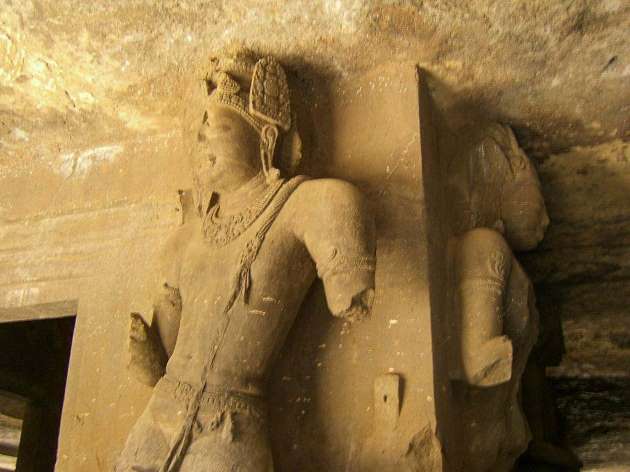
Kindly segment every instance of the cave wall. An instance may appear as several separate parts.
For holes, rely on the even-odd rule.
[[[71,352],[57,460],[59,470],[96,470],[112,463],[117,445],[127,433],[133,418],[138,415],[150,393],[126,373],[126,340],[129,310],[147,313],[152,259],[167,233],[178,225],[181,219],[176,196],[165,195],[161,202],[153,195],[143,202],[129,203],[107,199],[107,189],[121,183],[120,170],[125,167],[117,161],[114,180],[106,178],[107,172],[91,171],[86,179],[64,179],[49,169],[41,169],[40,177],[14,181],[5,178],[4,183],[15,190],[14,201],[35,205],[32,212],[3,223],[0,230],[2,321],[39,319],[76,314],[77,319]],[[74,202],[75,208],[70,209],[55,205],[54,194],[48,186],[49,199],[21,198],[23,194],[34,195],[49,181],[61,182],[56,188],[65,203]],[[89,193],[89,198],[72,197],[73,191]]]
[[[562,318],[565,333],[566,355],[557,373],[564,375],[600,375],[604,376],[625,375],[629,370],[627,302],[630,296],[630,224],[630,209],[628,193],[630,186],[630,145],[619,140],[598,146],[574,149],[566,153],[551,156],[539,163],[538,167],[549,212],[552,223],[539,249],[522,257],[539,291],[542,307],[549,305]]]
[[[392,60],[416,62],[430,73],[439,107],[459,113],[457,119],[472,124],[480,117],[514,124],[525,149],[538,155],[564,151],[575,145],[590,145],[628,136],[629,52],[627,30],[630,19],[630,7],[622,0],[532,0],[477,0],[466,2],[451,0],[402,1],[376,0],[254,1],[197,0],[130,3],[122,0],[96,5],[78,0],[3,0],[0,30],[0,130],[5,159],[20,162],[14,166],[29,169],[38,159],[52,160],[69,150],[105,145],[140,132],[170,133],[173,111],[180,107],[181,86],[200,59],[236,40],[277,56],[306,78],[317,79],[319,73],[342,78]]]
[[[577,147],[565,153],[552,155],[537,164],[551,221],[546,237],[536,251],[519,255],[535,284],[541,316],[552,320],[552,330],[557,330],[560,322],[564,336],[562,345],[556,333],[549,336],[550,350],[556,354],[555,366],[547,370],[556,389],[561,412],[564,416],[567,439],[585,463],[585,469],[610,470],[630,464],[627,444],[630,440],[630,400],[627,393],[630,382],[630,331],[628,304],[630,297],[630,146],[621,140],[591,147]]]

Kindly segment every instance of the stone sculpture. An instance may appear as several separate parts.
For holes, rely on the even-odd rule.
[[[463,378],[471,385],[490,387],[508,382],[513,376],[514,340],[523,335],[530,335],[535,340],[536,334],[537,319],[531,316],[535,310],[534,305],[528,306],[528,300],[533,302],[533,291],[529,280],[513,255],[504,237],[496,230],[485,228],[479,228],[467,232],[459,238],[455,251],[455,277],[457,289],[457,310],[461,317],[462,367]]]
[[[538,316],[532,284],[511,251],[504,237],[496,230],[478,227],[459,237],[455,249],[454,266],[456,289],[456,312],[459,316],[461,339],[461,369],[455,376],[470,386],[463,391],[462,426],[466,445],[465,470],[484,471],[509,471],[517,458],[526,450],[531,436],[520,402],[521,379],[538,333]]]
[[[516,251],[530,250],[536,247],[543,238],[549,221],[536,170],[518,143],[511,129],[506,125],[495,124],[484,130],[483,136],[462,159],[454,159],[449,166],[448,188],[455,207],[451,223],[454,234],[461,234],[471,229],[484,227],[489,228],[497,227],[506,239],[512,249]]]
[[[281,66],[272,56],[258,59],[244,50],[213,60],[204,80],[210,90],[193,157],[194,199],[198,217],[190,219],[169,239],[164,254],[161,294],[154,305],[154,320],[149,326],[140,315],[133,313],[130,336],[131,367],[145,383],[155,386],[151,400],[129,435],[116,471],[225,471],[258,472],[274,470],[267,432],[265,381],[306,293],[317,274],[322,279],[332,315],[355,321],[368,315],[374,294],[375,245],[374,225],[360,194],[352,185],[335,179],[285,178],[276,166],[281,138],[290,139],[296,128],[291,112],[287,79]]]
[[[456,324],[459,337],[458,357],[454,362],[453,377],[469,387],[459,390],[464,442],[464,466],[474,471],[509,470],[527,448],[532,436],[521,403],[521,382],[539,332],[539,320],[532,284],[511,251],[532,249],[541,241],[549,221],[535,169],[519,146],[511,130],[507,126],[493,125],[469,155],[451,168],[450,185],[455,198],[454,231],[459,234],[453,245],[453,266]]]

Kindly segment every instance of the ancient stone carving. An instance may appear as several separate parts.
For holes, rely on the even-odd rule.
[[[456,311],[459,315],[461,339],[461,366],[455,376],[471,386],[463,392],[465,407],[462,412],[462,421],[467,450],[465,456],[467,470],[482,471],[490,470],[503,471],[510,469],[520,454],[527,448],[531,436],[520,403],[519,395],[521,380],[529,355],[537,337],[538,319],[532,285],[501,234],[494,229],[480,228],[469,231],[458,239],[455,250],[454,265],[457,300]]]
[[[374,381],[373,426],[371,433],[367,437],[355,462],[351,463],[347,470],[366,472],[416,472],[442,470],[444,461],[442,454],[442,447],[436,433],[430,425],[426,425],[419,430],[415,429],[410,435],[407,441],[400,442],[400,435],[404,434],[405,426],[401,427],[400,418],[403,398],[405,394],[403,377],[395,373],[388,373],[377,376]]]
[[[461,376],[468,384],[482,386],[492,386],[507,382],[512,376],[513,347],[509,337],[505,335],[504,322],[508,317],[505,304],[507,288],[512,272],[513,257],[507,244],[498,232],[486,229],[478,229],[467,232],[459,239],[455,252],[455,275],[457,295],[457,311],[461,317]]]
[[[390,433],[396,428],[400,412],[401,382],[399,375],[395,374],[383,374],[376,378],[374,384],[374,411],[375,423],[378,427],[379,432]]]
[[[132,315],[130,342],[131,366],[142,381],[155,386],[150,402],[129,435],[116,471],[272,471],[273,463],[267,435],[265,381],[307,291],[317,274],[322,279],[331,313],[349,320],[361,319],[369,313],[373,297],[375,260],[375,238],[373,222],[358,191],[352,185],[333,179],[285,178],[275,164],[282,139],[295,140],[295,121],[291,116],[287,80],[283,69],[273,57],[258,60],[245,51],[214,59],[205,79],[211,91],[198,134],[193,163],[195,209],[198,217],[191,218],[169,239],[163,257],[162,294],[154,306],[154,317],[150,327],[139,315]]]
[[[464,464],[468,471],[509,470],[517,459],[527,448],[531,433],[521,405],[521,381],[538,334],[539,318],[531,282],[512,253],[512,249],[520,250],[531,249],[540,242],[549,222],[535,169],[518,145],[511,129],[501,125],[493,125],[466,158],[453,163],[449,177],[450,188],[455,198],[454,230],[459,235],[453,245],[453,274],[455,301],[455,325],[459,333],[458,353],[452,375],[469,387],[459,390],[463,424]]]
[[[509,127],[495,123],[487,129],[482,137],[462,159],[455,159],[450,163],[448,185],[454,208],[452,223],[455,234],[461,234],[471,229],[483,227],[500,229],[512,249],[516,251],[529,250],[537,246],[543,237],[549,221],[536,170],[517,142],[513,132]]]

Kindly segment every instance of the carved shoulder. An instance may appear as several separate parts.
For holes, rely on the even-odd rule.
[[[505,278],[509,272],[511,267],[513,258],[511,250],[507,242],[501,233],[493,229],[487,228],[476,228],[465,233],[459,238],[457,246],[456,265],[456,269],[460,277],[475,276],[493,276]]]
[[[470,250],[482,251],[493,250],[500,250],[504,252],[511,252],[508,244],[504,236],[498,231],[494,229],[482,227],[483,228],[476,228],[468,231],[458,238],[460,247],[470,248]]]
[[[336,179],[322,179],[305,182],[296,191],[292,222],[297,237],[303,242],[315,263],[318,275],[323,281],[329,308],[333,314],[350,320],[361,319],[369,313],[373,297],[376,241],[373,219],[359,190],[351,184]]]
[[[342,180],[326,178],[307,181],[300,185],[295,192],[293,201],[294,209],[299,216],[295,221],[299,226],[294,229],[299,234],[310,229],[318,229],[323,230],[327,227],[333,227],[366,219],[370,219],[366,203],[362,193],[353,185]]]

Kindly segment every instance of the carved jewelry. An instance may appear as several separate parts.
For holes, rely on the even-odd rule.
[[[210,244],[216,246],[224,246],[237,238],[247,230],[262,213],[265,210],[285,181],[280,178],[276,178],[268,187],[262,196],[248,206],[236,212],[222,216],[219,214],[220,210],[220,203],[211,207],[208,212],[203,218],[203,231],[205,240]],[[253,179],[261,179],[258,176]]]

